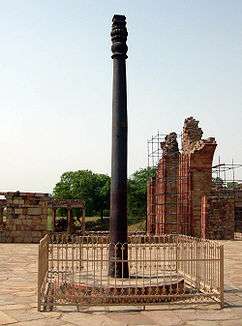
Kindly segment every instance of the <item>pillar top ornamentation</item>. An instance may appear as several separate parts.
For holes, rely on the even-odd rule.
[[[114,15],[112,21],[111,39],[112,43],[111,50],[113,54],[112,53],[112,58],[122,58],[126,59],[127,55],[128,47],[126,43],[128,34],[126,27],[126,17],[123,15]]]

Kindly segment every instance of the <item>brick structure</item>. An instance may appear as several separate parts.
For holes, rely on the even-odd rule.
[[[209,196],[205,195],[202,197],[201,204],[201,237],[208,239],[223,239],[228,240],[234,238],[234,230],[235,206],[234,195],[230,192],[220,190],[219,192],[215,191],[210,193]]]
[[[79,216],[82,227],[82,232],[84,232],[85,216],[85,211],[83,201],[74,199],[64,200],[53,199],[48,193],[38,193],[22,192],[16,191],[18,192],[2,192],[0,195],[5,197],[5,199],[0,199],[0,242],[17,243],[38,243],[43,236],[49,231],[47,223],[48,217],[48,213],[50,213],[52,220],[52,230],[55,231],[56,223],[56,210],[59,208],[65,208],[67,211],[67,232],[71,233],[75,231],[74,229],[72,211],[73,208],[80,208],[82,211],[82,216]],[[3,214],[6,218],[6,221],[3,220]]]
[[[57,209],[62,208],[66,209],[67,215],[67,221],[66,230],[62,230],[62,231],[66,231],[69,233],[74,233],[76,230],[73,219],[73,208],[77,208],[80,209],[80,214],[78,217],[79,222],[81,225],[81,233],[85,233],[85,208],[84,204],[82,200],[74,199],[51,199],[48,203],[49,208],[51,209],[52,225],[52,230],[57,232],[59,231],[56,224],[56,215]]]
[[[38,193],[14,192],[7,192],[0,195],[4,195],[6,199],[2,207],[4,206],[6,211],[6,221],[4,224],[4,229],[0,233],[0,242],[13,242],[36,243],[46,234],[47,230],[48,204],[49,199],[50,201],[50,194]]]
[[[242,233],[242,185],[239,186],[234,193],[235,201],[235,232],[237,232]]]
[[[217,239],[233,239],[236,201],[231,191],[224,192],[224,189],[214,191],[212,179],[212,165],[214,153],[217,145],[214,138],[202,139],[203,131],[198,125],[199,122],[192,117],[185,119],[183,130],[181,151],[179,152],[175,133],[169,134],[161,144],[163,152],[157,167],[155,178],[148,182],[147,213],[147,230],[148,234],[177,233],[186,234],[198,237]],[[237,199],[237,205],[241,202],[242,197]]]
[[[187,233],[197,237],[201,236],[201,197],[209,194],[212,188],[212,165],[214,152],[217,145],[214,138],[202,139],[203,132],[198,126],[198,121],[191,117],[185,120],[183,129],[182,148],[179,166],[179,203],[178,222],[180,226],[186,226],[180,229],[180,233]]]
[[[177,222],[176,218],[177,216],[176,212],[177,206],[177,184],[178,174],[179,152],[176,133],[171,133],[165,137],[165,141],[160,144],[163,152],[163,156],[159,163],[156,176],[156,193],[155,200],[157,204],[156,207],[156,234],[169,233],[177,233]]]

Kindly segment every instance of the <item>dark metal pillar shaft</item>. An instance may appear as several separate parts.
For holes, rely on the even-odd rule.
[[[128,128],[127,123],[127,101],[126,78],[126,54],[128,49],[126,43],[128,33],[126,29],[126,20],[125,16],[118,15],[114,15],[111,34],[112,43],[113,75],[112,113],[112,149],[111,182],[111,210],[110,229],[111,243],[110,254],[109,275],[117,277],[128,277],[128,249],[127,240],[128,235],[127,224],[127,132]]]

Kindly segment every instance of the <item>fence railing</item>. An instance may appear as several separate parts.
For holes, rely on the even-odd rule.
[[[207,240],[203,240],[181,235],[163,235],[159,236],[133,235],[129,236],[127,244],[111,244],[108,234],[101,236],[81,236],[58,234],[51,234],[41,240],[39,252],[39,267],[38,304],[39,310],[51,309],[55,306],[72,305],[79,307],[87,305],[136,305],[159,304],[170,302],[175,303],[194,302],[219,303],[222,308],[224,303],[223,294],[223,246],[219,243]]]
[[[242,240],[242,232],[235,232],[234,235],[234,239],[237,240]]]

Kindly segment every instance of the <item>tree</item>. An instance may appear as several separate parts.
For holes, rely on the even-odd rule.
[[[240,184],[236,181],[231,181],[227,182],[222,179],[223,178],[217,177],[212,179],[213,185],[216,185],[214,186],[222,188],[226,189],[226,188],[230,190],[235,190],[239,188],[240,186]]]
[[[218,177],[214,178],[212,180],[213,185],[217,187],[223,187],[223,185],[224,183],[222,178]]]
[[[104,210],[109,210],[110,202],[110,191],[111,179],[109,176],[102,174],[95,174],[96,179],[95,204],[96,210],[101,213],[100,214],[101,220],[103,221]]]
[[[136,217],[143,217],[146,215],[147,189],[147,184],[148,178],[155,175],[155,168],[143,168],[138,170],[132,174],[128,181],[128,212],[129,218]]]
[[[53,197],[61,199],[80,199],[84,200],[86,209],[86,214],[90,216],[98,213],[103,220],[104,211],[109,210],[110,200],[110,183],[111,179],[108,175],[95,173],[89,170],[81,170],[77,171],[71,171],[63,173],[60,180],[53,189]],[[133,218],[139,217],[140,218],[145,217],[146,213],[146,209],[147,183],[148,177],[155,175],[155,168],[144,168],[138,170],[132,174],[128,180],[128,210],[129,222]]]
[[[63,173],[60,180],[54,188],[53,193],[53,197],[61,199],[81,199],[85,202],[86,214],[89,215],[100,214],[103,218],[103,210],[109,208],[110,184],[110,177],[104,174],[93,173],[92,171],[88,170],[80,170],[76,171],[71,171]]]
[[[234,181],[230,182],[227,182],[227,188],[231,190],[236,190],[240,188],[240,184],[238,182]]]

